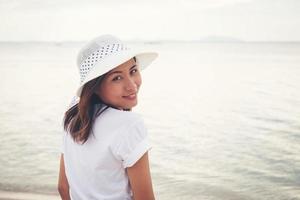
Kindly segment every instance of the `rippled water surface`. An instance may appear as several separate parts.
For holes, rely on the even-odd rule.
[[[156,43],[147,46],[160,52],[160,58],[143,72],[143,85],[140,92],[139,104],[135,111],[143,114],[149,131],[150,141],[153,147],[150,153],[150,158],[153,183],[157,199],[174,200],[184,199],[231,200],[300,199],[300,43]],[[0,43],[0,91],[1,95],[0,114],[0,190],[4,191],[55,194],[56,188],[62,129],[61,124],[63,113],[73,95],[79,80],[76,67],[76,54],[82,43]]]

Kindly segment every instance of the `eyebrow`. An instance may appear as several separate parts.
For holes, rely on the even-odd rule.
[[[122,73],[122,71],[114,71],[109,73],[108,72],[108,76],[109,76],[116,73]],[[129,70],[129,71],[138,65],[136,65],[136,64],[132,66]]]

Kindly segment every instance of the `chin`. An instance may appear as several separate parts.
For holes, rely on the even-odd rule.
[[[126,109],[130,109],[130,110],[137,105],[137,101],[136,103],[129,104],[122,106]]]

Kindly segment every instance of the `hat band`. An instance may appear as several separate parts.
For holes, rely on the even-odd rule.
[[[106,46],[102,46],[100,47],[95,51],[90,54],[82,63],[79,68],[80,74],[80,82],[82,83],[91,69],[99,62],[109,56],[115,53],[120,51],[129,50],[124,44],[120,44],[116,43],[117,44],[107,44]]]

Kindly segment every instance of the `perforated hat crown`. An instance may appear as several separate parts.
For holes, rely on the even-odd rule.
[[[106,73],[116,67],[136,56],[137,64],[141,70],[148,66],[151,62],[157,58],[158,54],[155,52],[144,50],[140,50],[134,49],[129,47],[117,37],[110,35],[102,35],[92,40],[82,47],[78,54],[77,60],[77,64],[79,69],[80,79],[80,85],[76,93],[77,96],[80,97],[84,84]]]

